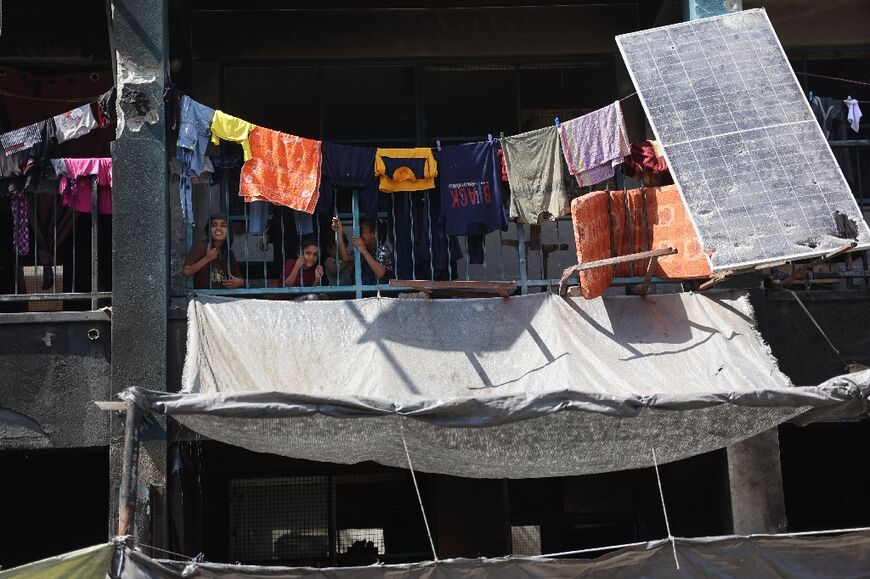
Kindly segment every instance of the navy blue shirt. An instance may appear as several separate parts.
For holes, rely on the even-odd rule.
[[[479,235],[507,227],[507,220],[502,195],[496,144],[492,142],[477,142],[443,147],[438,156],[438,167],[440,182],[440,194],[447,235]]]
[[[379,192],[377,179],[374,173],[375,148],[335,144],[323,141],[320,191],[320,195],[315,210],[318,213],[334,214],[336,188],[347,189],[355,189],[359,191],[361,213],[371,218],[376,218]]]

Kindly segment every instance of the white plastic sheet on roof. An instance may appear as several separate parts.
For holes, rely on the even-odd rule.
[[[866,413],[870,376],[811,387],[792,387],[756,331],[749,299],[742,293],[610,297],[591,301],[561,298],[547,293],[505,299],[431,300],[380,299],[292,302],[200,297],[190,301],[187,356],[181,394],[143,392],[146,403],[207,437],[256,451],[334,463],[353,463],[370,460],[393,466],[407,467],[403,436],[416,470],[472,477],[519,478],[575,475],[651,466],[653,449],[659,462],[673,461],[729,445],[790,420],[855,416]]]

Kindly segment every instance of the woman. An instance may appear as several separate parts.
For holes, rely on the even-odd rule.
[[[195,289],[234,289],[242,287],[245,283],[238,264],[229,246],[228,224],[225,214],[214,214],[210,218],[206,229],[208,240],[198,242],[191,249],[186,259],[182,273],[184,277],[193,277]]]

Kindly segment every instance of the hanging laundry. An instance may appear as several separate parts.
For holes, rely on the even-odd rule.
[[[215,110],[200,103],[185,95],[180,99],[179,130],[176,149],[176,158],[181,162],[180,181],[180,191],[182,215],[187,223],[192,223],[194,219],[192,197],[192,176],[203,174],[205,154],[211,134],[211,128],[212,120],[215,115]]]
[[[558,218],[568,213],[570,193],[577,187],[568,172],[559,144],[558,132],[556,126],[551,126],[521,134],[502,138],[501,143],[504,154],[510,189],[510,218],[520,223],[538,224],[543,218]]]
[[[32,124],[0,135],[0,145],[2,145],[5,154],[8,155],[25,150],[40,142],[42,138],[42,129],[45,121]]]
[[[496,144],[490,142],[479,142],[450,146],[446,146],[437,154],[440,171],[440,190],[442,211],[445,217],[447,235],[461,235],[480,236],[496,230],[507,228],[507,218],[503,204],[497,150]]]
[[[438,175],[437,164],[430,148],[406,148],[392,149],[378,148],[375,157],[374,174],[379,177],[379,190],[385,192],[408,192],[434,189],[434,179]]]
[[[841,141],[847,139],[847,121],[848,111],[846,103],[835,98],[815,96],[810,103],[811,109],[819,124],[827,141]],[[851,156],[847,147],[833,147],[833,154],[843,173],[851,190],[856,192],[857,178],[853,170]]]
[[[52,117],[56,130],[56,138],[58,143],[62,143],[85,135],[97,127],[97,122],[92,113],[90,103]]]
[[[260,197],[270,202],[308,213],[313,213],[319,196],[321,169],[321,142],[279,132],[261,127],[257,127],[252,132],[250,138],[250,150],[254,157],[243,165],[239,195],[251,198]]]
[[[377,212],[379,196],[377,179],[373,172],[376,149],[372,147],[362,147],[324,142],[322,146],[322,162],[320,192],[316,212],[331,215],[335,213],[336,188],[353,189],[359,191],[360,210],[362,214],[373,219]]]
[[[614,177],[614,169],[630,151],[622,111],[618,100],[612,104],[580,117],[562,123],[558,127],[562,148],[570,173],[575,176],[580,186],[590,186]]]
[[[856,99],[849,98],[849,99],[844,100],[848,110],[847,115],[847,119],[852,129],[855,133],[858,133],[860,128],[860,121],[862,114],[859,103]]]
[[[251,147],[248,139],[255,128],[253,124],[225,113],[217,109],[213,117],[211,126],[212,142],[217,146],[221,139],[236,142],[242,144],[244,161],[248,161],[252,158]]]
[[[63,199],[63,205],[73,207],[77,212],[91,213],[92,205],[93,181],[92,177],[96,177],[96,184],[98,188],[98,210],[100,214],[108,215],[112,213],[112,158],[86,158],[82,159],[64,158],[61,165],[52,161],[61,176],[58,184],[59,192]]]
[[[507,169],[504,155],[504,151],[499,147],[498,151],[500,171],[500,177],[502,182],[507,183],[508,179]]]
[[[314,231],[312,216],[311,214],[295,211],[294,212],[294,222],[297,234],[300,238],[307,235],[312,235]]]
[[[637,142],[631,144],[629,154],[623,160],[627,176],[640,181],[646,186],[661,186],[673,183],[663,151],[658,141],[650,141],[646,140]]]
[[[110,127],[116,123],[115,105],[116,89],[113,87],[101,95],[96,102],[96,120],[99,127],[104,128]]]
[[[190,177],[192,184],[202,184],[213,185],[213,174],[215,170],[209,155],[203,156],[202,170],[198,175],[194,173]],[[176,158],[170,161],[169,166],[171,178],[175,181],[180,181],[182,174],[182,170],[183,166],[181,161]]]
[[[225,174],[229,172],[234,172],[242,168],[243,162],[241,157],[232,155],[220,156],[211,155],[209,158],[213,166],[212,185],[220,184]]]
[[[269,217],[269,203],[261,200],[253,200],[246,204],[248,215],[248,219],[247,234],[253,236],[260,236],[265,235],[267,224]]]
[[[12,235],[12,242],[19,256],[30,254],[30,237],[29,224],[30,218],[26,194],[21,188],[10,192],[10,206],[13,220]]]

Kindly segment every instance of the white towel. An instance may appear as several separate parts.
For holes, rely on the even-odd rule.
[[[845,99],[844,102],[848,108],[848,114],[847,118],[853,131],[858,133],[859,131],[860,118],[863,116],[859,106],[859,102],[855,99]]]

